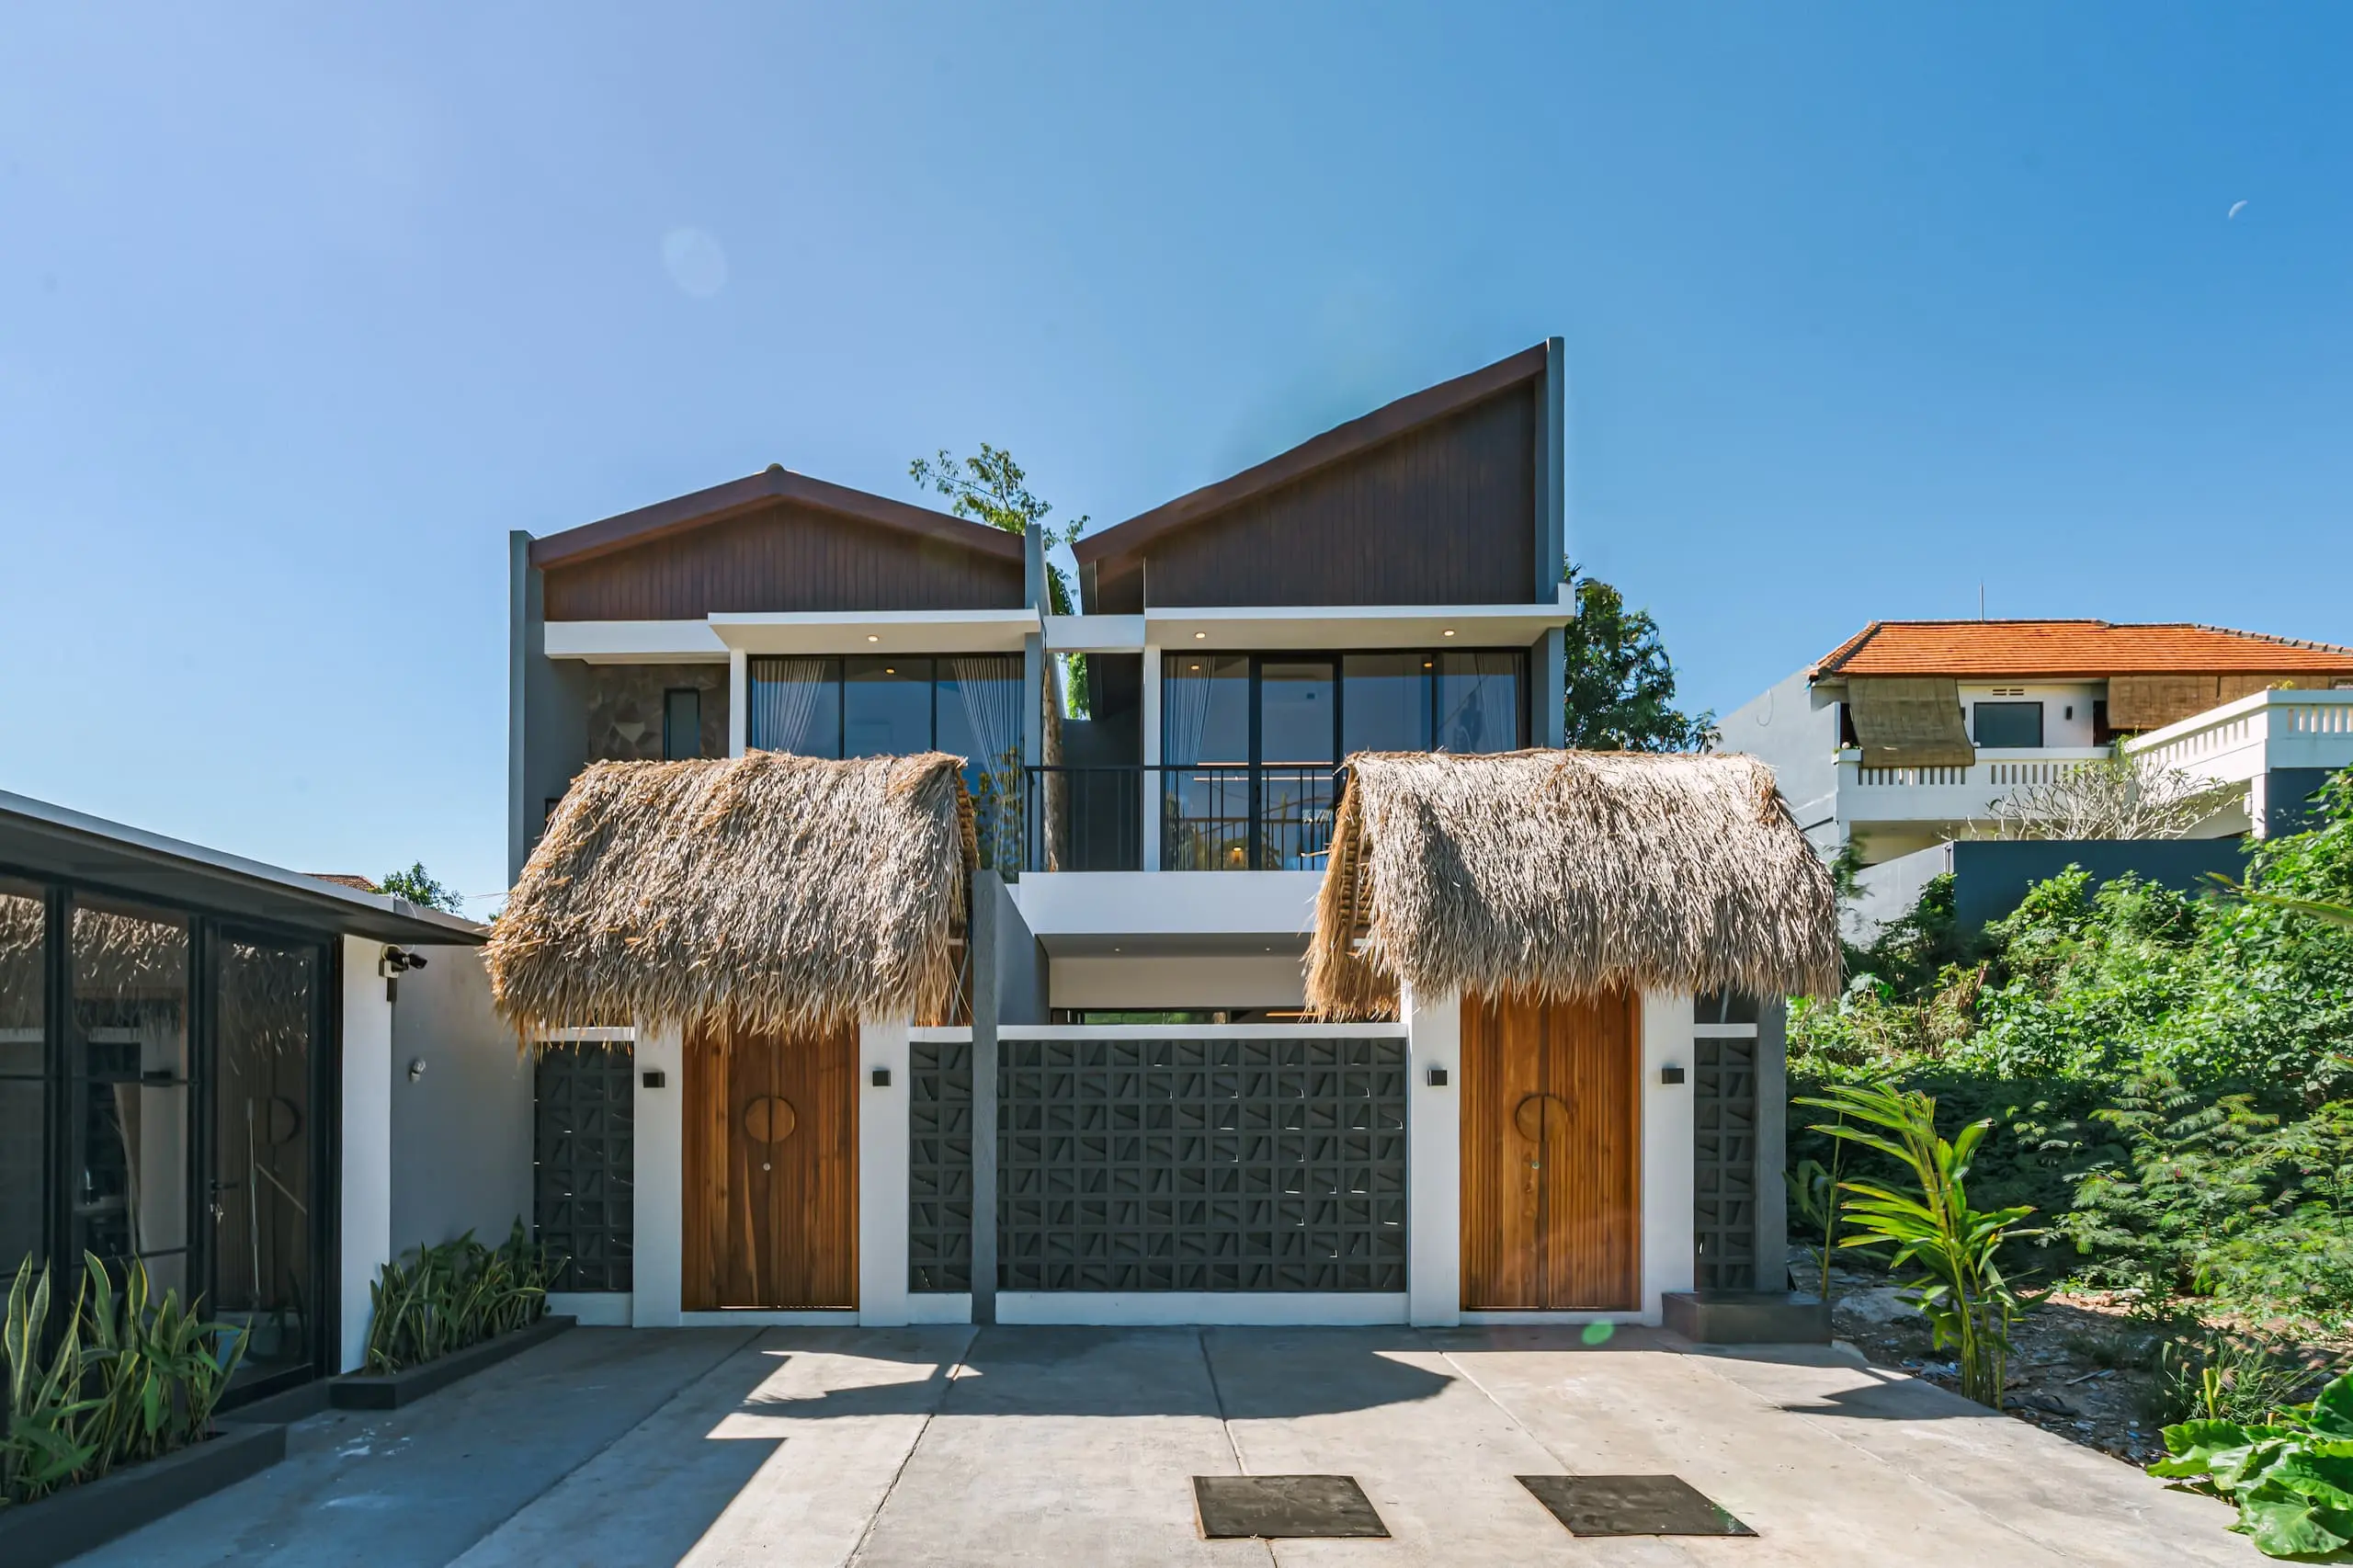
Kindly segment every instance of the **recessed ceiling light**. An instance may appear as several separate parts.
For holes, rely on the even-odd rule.
[[[1197,664],[1193,664],[1188,666],[1188,671],[1197,672],[1202,667]]]
[[[1456,631],[1452,629],[1445,629],[1440,635],[1450,638],[1456,635]]]
[[[869,642],[879,642],[879,634],[867,634],[866,639]],[[1452,635],[1449,631],[1449,635]]]
[[[895,667],[892,667],[886,666],[885,675],[896,675]]]
[[[1206,640],[1206,631],[1198,631],[1193,635],[1196,640]]]

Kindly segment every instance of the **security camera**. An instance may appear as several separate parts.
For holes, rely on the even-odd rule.
[[[410,970],[426,968],[428,960],[421,955],[407,951],[396,947],[387,946],[380,962],[380,972],[389,980]]]

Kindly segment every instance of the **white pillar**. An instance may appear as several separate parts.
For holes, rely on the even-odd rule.
[[[1142,835],[1140,869],[1161,870],[1163,835],[1161,814],[1165,791],[1161,776],[1149,769],[1163,762],[1161,706],[1163,665],[1160,647],[1146,643],[1142,653],[1142,759],[1147,769],[1141,777]]]
[[[858,1137],[858,1321],[862,1325],[898,1326],[908,1323],[908,1242],[910,1020],[866,1021],[860,1025]],[[887,1084],[877,1085],[877,1075],[887,1075]]]
[[[1663,1321],[1663,1294],[1694,1290],[1696,1276],[1694,1218],[1694,1000],[1688,994],[1645,992],[1641,998],[1642,1210],[1642,1311],[1643,1323],[1655,1325]],[[1681,1068],[1680,1083],[1662,1082],[1665,1068]]]
[[[728,755],[731,758],[743,756],[747,749],[749,694],[747,655],[742,649],[731,649],[729,655]]]
[[[684,1099],[682,1032],[675,1023],[655,1027],[638,1021],[634,1049],[633,1279],[631,1319],[634,1326],[676,1326],[680,1321],[683,1268]],[[660,1074],[660,1087],[647,1087],[648,1074]]]
[[[338,1368],[347,1371],[361,1369],[372,1316],[370,1289],[382,1265],[391,1260],[392,1104],[392,1006],[381,964],[385,947],[373,940],[346,937],[342,946],[341,1046],[341,1110],[339,1188]]]
[[[1425,997],[1401,986],[1401,1015],[1409,1026],[1407,1103],[1408,1167],[1408,1319],[1415,1326],[1452,1326],[1461,1321],[1461,1002],[1458,993],[1446,991]],[[1433,1069],[1445,1074],[1442,1086],[1430,1083]]]

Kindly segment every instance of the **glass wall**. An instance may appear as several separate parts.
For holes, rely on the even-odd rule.
[[[12,1279],[25,1257],[45,1256],[47,1207],[50,1201],[46,1032],[47,907],[44,891],[39,886],[0,880],[0,1278]]]
[[[214,1162],[210,1201],[211,1223],[210,1316],[247,1325],[249,1341],[238,1380],[249,1381],[312,1364],[319,1318],[311,1217],[314,1207],[315,1120],[313,1094],[321,979],[318,949],[225,936],[215,944],[215,1052],[211,1092]]]
[[[88,1253],[107,1263],[143,1261],[153,1288],[191,1295],[188,1266],[192,1153],[189,1139],[189,928],[186,917],[108,902],[76,900],[70,917],[72,1008],[68,1022],[68,1100],[77,1149],[71,1174],[69,1256]]]

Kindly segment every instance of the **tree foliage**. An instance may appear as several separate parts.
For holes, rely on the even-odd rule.
[[[1085,514],[1058,528],[1045,522],[1054,507],[1026,488],[1026,472],[1008,451],[983,441],[978,454],[956,460],[943,448],[932,459],[917,458],[910,463],[909,474],[920,487],[926,485],[950,500],[949,512],[1020,537],[1038,528],[1045,553],[1074,544],[1091,519]],[[1047,565],[1050,610],[1058,616],[1075,613],[1076,604],[1069,574],[1050,559]],[[1068,679],[1071,711],[1082,715],[1091,710],[1084,656],[1070,660]]]
[[[1989,820],[1990,836],[2009,839],[2077,840],[2084,839],[2166,840],[2183,838],[2243,796],[2241,787],[2197,778],[2178,769],[2162,767],[2147,759],[2119,754],[2066,770],[2054,778],[2024,787],[1993,804]]]
[[[1629,609],[1620,592],[1610,585],[1580,574],[1574,563],[1565,565],[1563,582],[1573,585],[1578,614],[1566,629],[1566,744],[1577,749],[1670,752],[1703,750],[1718,738],[1712,710],[1691,715],[1675,707],[1676,674],[1655,621],[1647,610]]]
[[[377,886],[380,892],[405,899],[415,904],[460,915],[464,914],[464,901],[461,895],[432,876],[419,860],[406,869],[392,871],[379,879]]]

